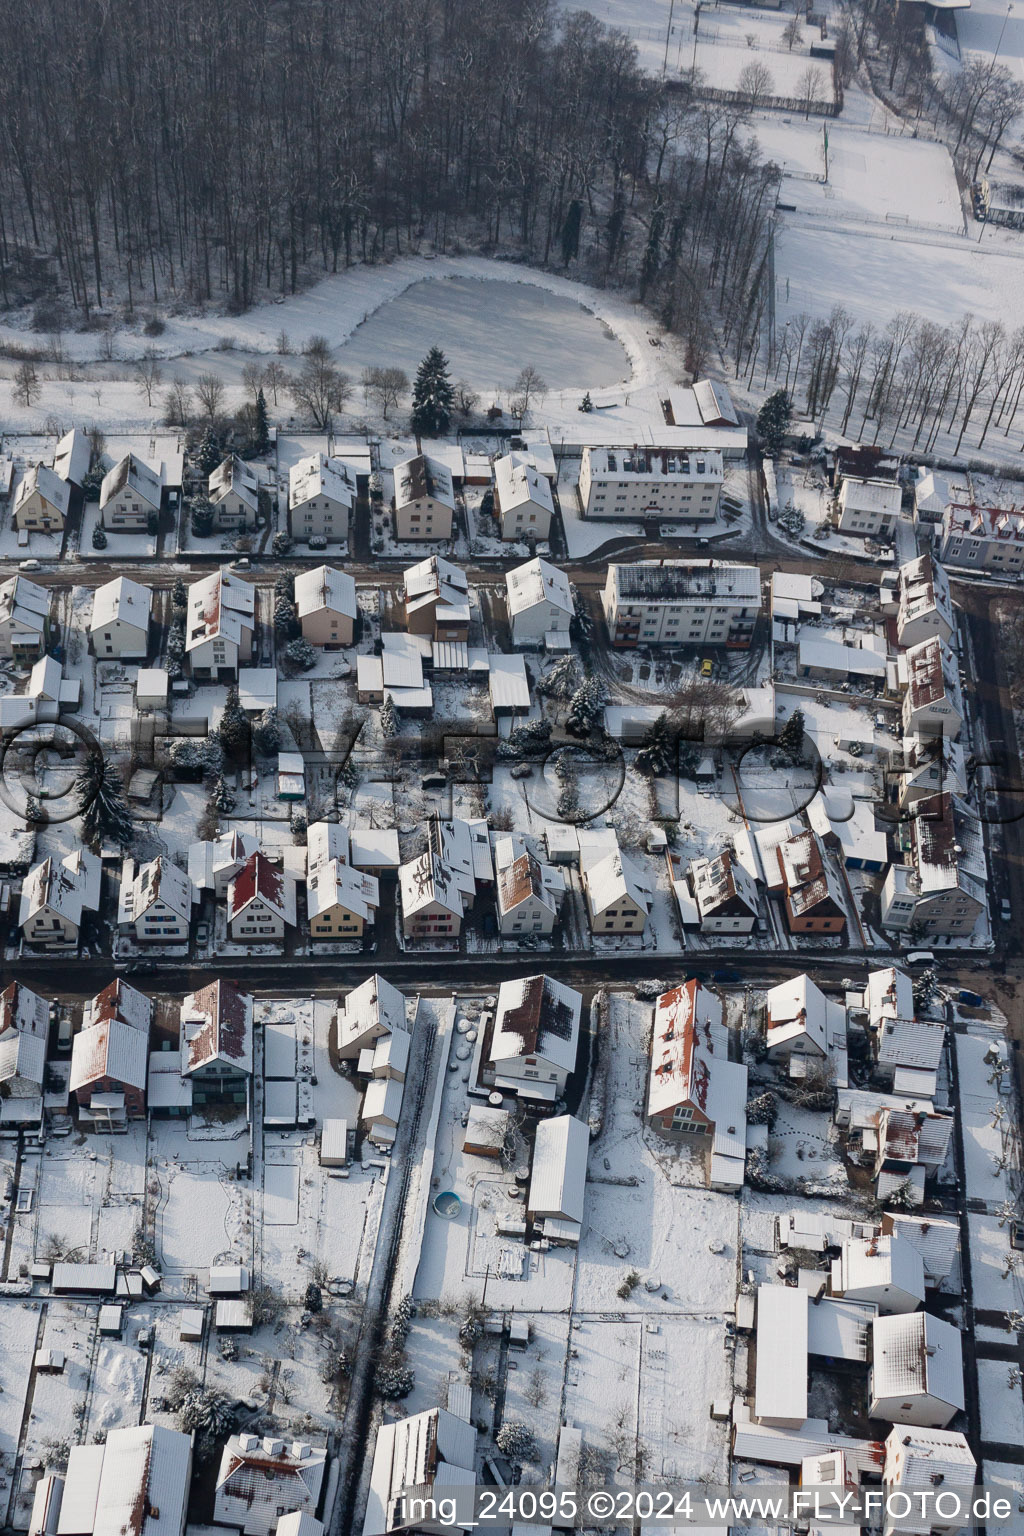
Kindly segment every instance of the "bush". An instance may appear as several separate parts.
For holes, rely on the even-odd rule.
[[[93,529],[91,539],[93,549],[101,550],[108,547],[108,541],[106,533],[101,525],[98,522]]]
[[[501,1427],[495,1437],[495,1444],[502,1453],[512,1461],[519,1463],[534,1459],[537,1452],[535,1439],[532,1431],[527,1424],[519,1420],[507,1420]]]
[[[157,337],[162,335],[165,331],[166,327],[164,321],[157,317],[152,317],[146,321],[143,329],[144,335],[148,337]]]
[[[325,535],[314,534],[309,537],[308,542],[308,547],[312,550],[326,550],[327,546],[327,539]]]
[[[147,517],[147,532],[149,536],[156,536],[159,531],[159,514],[155,511],[151,511]]]
[[[297,638],[288,643],[285,649],[285,658],[293,666],[301,670],[309,670],[316,664],[317,656],[315,648],[304,638]]]
[[[202,499],[198,499],[193,503],[191,515],[191,530],[194,537],[205,538],[212,534],[213,526],[214,509],[209,501]]]
[[[275,555],[282,556],[289,554],[293,547],[293,540],[290,534],[284,531],[280,531],[274,535],[272,542],[272,550]]]

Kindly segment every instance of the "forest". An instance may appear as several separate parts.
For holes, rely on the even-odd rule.
[[[193,304],[212,299],[238,310],[273,292],[290,292],[316,274],[417,249],[490,251],[577,272],[597,282],[631,282],[692,347],[696,366],[709,345],[709,300],[725,301],[725,342],[745,333],[763,311],[767,226],[778,176],[737,134],[743,108],[706,101],[691,86],[668,88],[640,71],[632,44],[585,13],[561,14],[546,0],[519,0],[487,8],[457,0],[230,0],[217,6],[188,0],[170,7],[152,0],[57,0],[34,6],[0,0],[6,50],[0,77],[0,305],[23,303],[48,291],[72,306],[80,326],[120,306]]]

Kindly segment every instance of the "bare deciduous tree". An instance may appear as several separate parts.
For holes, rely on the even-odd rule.
[[[17,404],[29,407],[40,397],[40,383],[37,369],[31,361],[26,360],[19,364],[15,372],[12,385],[12,395]]]
[[[147,406],[152,407],[154,391],[162,381],[162,370],[158,354],[154,348],[147,347],[140,358],[136,360],[134,367],[139,383],[140,392],[145,396]]]
[[[523,367],[513,384],[510,393],[510,407],[513,414],[522,421],[529,412],[531,402],[542,400],[548,392],[548,387],[538,371],[531,363]]]
[[[216,374],[204,373],[197,378],[195,385],[195,393],[201,407],[208,420],[213,421],[220,415],[223,407],[225,389],[222,381]]]
[[[364,370],[361,381],[364,393],[364,399],[371,400],[379,407],[384,418],[387,419],[389,410],[396,407],[403,395],[407,393],[409,388],[409,378],[402,369],[395,367],[371,367]]]

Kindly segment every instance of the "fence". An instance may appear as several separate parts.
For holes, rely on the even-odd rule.
[[[776,96],[770,96],[759,100],[758,109],[784,111],[799,115],[835,118],[841,110],[841,102],[818,100],[809,102],[805,99]],[[693,89],[691,82],[668,79],[665,83],[669,88],[688,91],[698,98],[746,107],[749,106],[749,97],[745,92],[725,90],[701,85]]]

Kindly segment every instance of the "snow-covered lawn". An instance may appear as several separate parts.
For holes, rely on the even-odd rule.
[[[977,1361],[982,1438],[988,1442],[1024,1447],[1024,1400],[1019,1379],[1014,1383],[1011,1377],[1012,1367],[1007,1361],[981,1360]]]
[[[991,1082],[992,1067],[983,1060],[990,1044],[995,1044],[1003,1055],[1007,1054],[1005,1037],[1000,1029],[993,1029],[982,1021],[971,1021],[967,1033],[955,1035],[960,1091],[960,1108],[963,1130],[966,1183],[968,1196],[986,1200],[992,1209],[1009,1196],[1010,1186],[1006,1170],[998,1165],[1013,1151],[1014,1137],[1009,1113],[1002,1117],[998,1111],[1002,1104],[997,1086]]]

